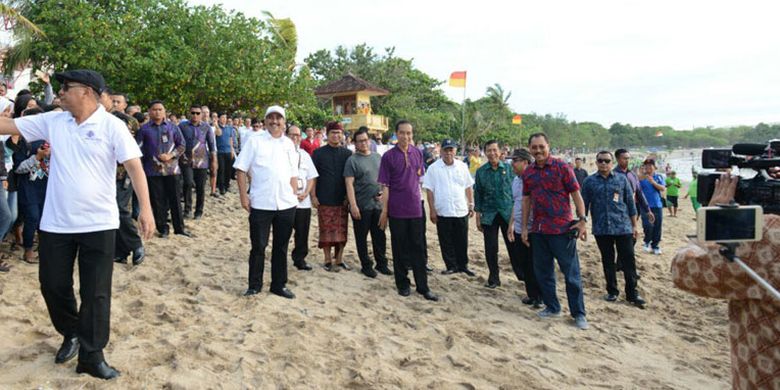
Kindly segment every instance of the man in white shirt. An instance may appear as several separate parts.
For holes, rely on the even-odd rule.
[[[313,268],[306,263],[305,259],[308,254],[308,240],[310,227],[312,202],[311,203],[310,194],[314,186],[318,173],[311,158],[307,152],[300,147],[301,139],[301,131],[298,126],[292,125],[287,129],[286,134],[294,142],[298,155],[297,165],[298,173],[296,192],[299,203],[295,211],[294,228],[294,241],[295,245],[291,255],[295,267],[300,270],[308,271]]]
[[[470,276],[475,275],[468,267],[468,218],[474,215],[473,187],[474,181],[466,164],[456,158],[457,145],[452,139],[445,139],[441,146],[441,158],[430,166],[423,179],[422,187],[426,190],[429,209],[429,220],[436,225],[442,256],[447,269],[441,273],[447,275],[462,272]]]
[[[59,95],[64,112],[54,112],[11,120],[0,117],[0,134],[22,135],[27,141],[47,140],[52,150],[46,200],[40,225],[39,272],[42,293],[54,327],[65,339],[56,355],[55,363],[64,363],[79,354],[76,371],[104,379],[116,378],[120,373],[105,362],[102,351],[109,340],[111,287],[116,230],[120,226],[115,184],[117,163],[122,163],[130,176],[141,207],[139,221],[144,238],[149,239],[155,229],[146,180],[140,160],[141,152],[123,122],[107,112],[98,101],[106,85],[101,74],[90,70],[75,70],[54,74],[61,85]],[[75,256],[78,253],[81,306],[77,310],[72,278]]]
[[[295,217],[295,212],[299,202],[296,193],[298,185],[298,154],[292,141],[284,135],[285,123],[285,109],[279,106],[272,106],[267,109],[265,117],[267,132],[250,137],[233,165],[236,170],[241,205],[249,214],[251,249],[249,259],[249,286],[244,295],[249,296],[257,294],[261,290],[264,266],[265,253],[271,228],[273,228],[273,238],[271,264],[271,293],[290,299],[294,298],[294,294],[285,287],[287,280],[287,251]],[[247,186],[247,174],[251,177],[251,191]]]

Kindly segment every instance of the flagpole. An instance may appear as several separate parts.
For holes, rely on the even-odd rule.
[[[463,93],[462,108],[462,117],[461,138],[460,143],[462,153],[465,150],[464,140],[465,136],[465,107],[466,89],[466,85],[464,81]]]

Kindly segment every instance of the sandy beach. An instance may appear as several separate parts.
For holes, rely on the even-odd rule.
[[[645,311],[626,304],[622,295],[617,303],[604,302],[605,284],[598,251],[592,236],[579,247],[590,330],[580,331],[571,324],[560,274],[557,282],[565,316],[551,320],[540,320],[532,309],[521,303],[525,287],[513,277],[505,247],[500,249],[502,287],[492,291],[483,287],[487,274],[481,235],[471,223],[469,250],[474,277],[440,275],[443,265],[434,226],[427,224],[430,263],[436,270],[429,279],[432,290],[443,298],[439,303],[429,303],[416,293],[406,299],[397,295],[392,277],[366,278],[356,269],[331,274],[319,267],[305,273],[290,266],[288,286],[298,297],[291,301],[268,294],[269,265],[262,294],[244,299],[249,245],[246,212],[240,208],[236,192],[221,200],[208,197],[204,219],[186,223],[197,238],[156,238],[146,243],[148,256],[140,267],[117,265],[114,270],[111,339],[105,351],[108,362],[123,372],[119,379],[108,382],[75,373],[75,360],[55,366],[53,357],[62,340],[51,325],[39,288],[36,266],[20,262],[21,252],[11,253],[12,272],[0,275],[0,389],[125,389],[148,388],[183,389],[217,388],[232,389],[375,389],[379,388],[482,389],[550,389],[571,388],[654,389],[724,389],[730,387],[726,302],[698,298],[673,288],[669,272],[672,255],[695,229],[690,201],[682,200],[679,218],[664,218],[663,255],[638,254],[639,288],[648,305]],[[322,253],[316,249],[316,216],[312,225],[310,264],[322,264]],[[353,266],[359,265],[353,240],[346,247],[345,260]]]

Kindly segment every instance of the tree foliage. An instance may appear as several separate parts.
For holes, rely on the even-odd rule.
[[[294,68],[296,37],[293,24],[288,20],[260,20],[235,12],[228,12],[219,7],[190,6],[182,0],[105,0],[100,2],[73,0],[34,1],[24,15],[47,34],[46,39],[35,39],[28,54],[34,68],[57,70],[85,68],[101,71],[111,88],[127,93],[132,100],[142,104],[153,99],[163,99],[170,110],[185,110],[190,103],[206,104],[219,111],[256,110],[273,103],[288,105],[293,118],[299,114],[322,116],[311,93],[313,81],[306,72],[297,72]]]

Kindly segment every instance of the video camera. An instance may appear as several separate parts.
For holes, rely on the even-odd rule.
[[[704,149],[702,155],[702,167],[712,169],[726,169],[735,166],[741,169],[746,168],[754,170],[758,173],[751,179],[740,179],[738,183],[734,201],[742,205],[754,205],[761,206],[765,214],[780,214],[780,180],[770,177],[767,172],[767,168],[780,167],[780,139],[770,140],[767,144],[736,144],[730,149]],[[714,172],[710,173],[699,173],[698,178],[698,201],[704,205],[708,204],[713,194],[716,180],[721,176],[723,172]]]

